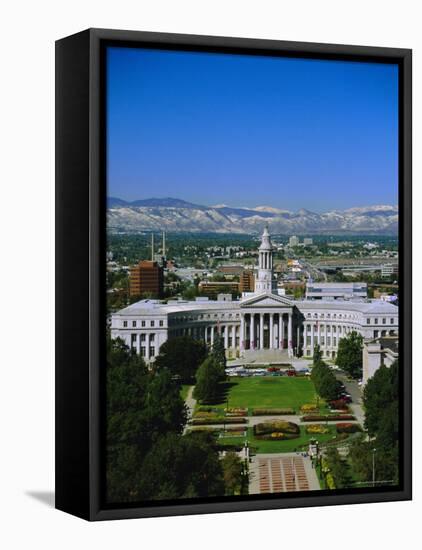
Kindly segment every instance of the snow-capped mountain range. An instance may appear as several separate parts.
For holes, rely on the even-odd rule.
[[[324,213],[317,213],[304,209],[294,212],[267,206],[258,206],[253,208],[241,207],[232,207],[225,205],[209,206],[199,205],[173,198],[153,198],[128,202],[111,196],[107,201],[108,230],[112,232],[138,232],[154,230],[164,230],[172,232],[206,232],[252,234],[259,234],[267,222],[273,234],[318,234],[331,233],[378,234],[395,235],[398,230],[398,205],[385,205],[357,207],[341,211],[335,210]]]

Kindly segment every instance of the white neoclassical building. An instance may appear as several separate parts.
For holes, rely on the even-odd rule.
[[[199,298],[194,301],[176,300],[161,301],[157,300],[141,300],[113,314],[111,321],[111,333],[114,338],[119,337],[144,357],[147,362],[153,361],[163,343],[170,338],[187,335],[203,340],[212,347],[217,331],[224,339],[227,356],[244,358],[246,362],[258,359],[264,355],[267,360],[281,363],[296,355],[312,356],[314,347],[318,342],[325,358],[334,358],[341,338],[355,330],[367,340],[381,337],[398,335],[398,306],[379,300],[296,300],[278,294],[273,271],[273,248],[267,227],[263,232],[255,283],[255,292],[243,296],[240,300],[232,301],[228,295],[220,295],[218,300]]]

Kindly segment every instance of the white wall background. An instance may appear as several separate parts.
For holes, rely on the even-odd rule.
[[[129,521],[89,524],[54,510],[28,493],[47,494],[53,490],[54,452],[53,442],[54,272],[54,40],[89,27],[97,27],[400,47],[414,48],[414,136],[415,262],[415,311],[421,308],[420,285],[417,277],[421,259],[417,245],[421,236],[422,220],[417,215],[421,205],[421,164],[420,159],[422,39],[418,2],[410,0],[356,0],[349,2],[334,0],[262,0],[258,2],[247,0],[135,0],[25,1],[6,2],[2,5],[0,115],[1,162],[0,255],[1,260],[0,331],[2,342],[0,349],[0,546],[6,549],[23,548],[122,548],[126,546],[154,548],[282,548],[397,548],[414,547],[420,537],[421,438],[420,434],[421,408],[415,408],[415,501],[410,503],[394,503]],[[415,402],[421,389],[420,354],[414,358]]]

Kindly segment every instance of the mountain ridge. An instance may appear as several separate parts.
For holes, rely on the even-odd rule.
[[[226,205],[208,206],[196,204],[181,199],[170,197],[128,201],[110,196],[107,200],[107,209],[108,227],[111,232],[139,232],[153,230],[163,230],[177,232],[203,232],[259,234],[265,224],[269,223],[272,232],[281,234],[341,232],[387,234],[396,234],[398,230],[398,205],[380,205],[357,207],[341,210],[333,210],[323,213],[316,213],[303,208],[295,212],[267,206],[247,207],[233,207]]]

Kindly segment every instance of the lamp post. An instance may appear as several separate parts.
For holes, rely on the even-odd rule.
[[[372,482],[374,488],[375,486],[375,454],[377,450],[378,449],[374,448],[372,450]]]

